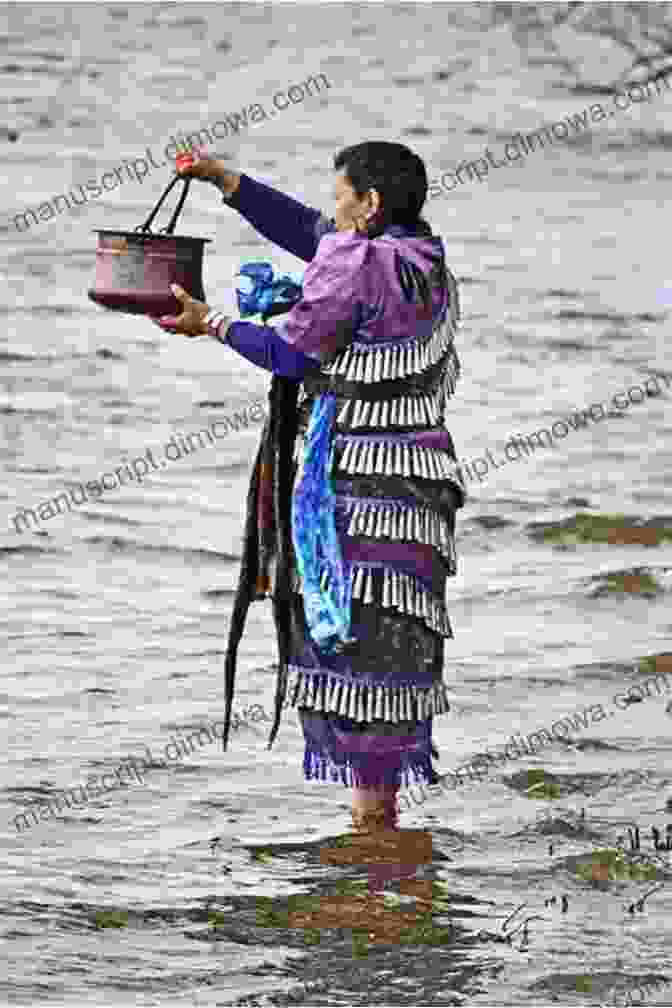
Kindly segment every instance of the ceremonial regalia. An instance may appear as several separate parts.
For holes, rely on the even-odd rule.
[[[376,236],[337,231],[322,215],[244,176],[233,204],[263,233],[305,259],[313,241],[316,249],[304,274],[302,298],[274,328],[270,343],[282,341],[275,358],[268,349],[264,366],[290,348],[305,360],[300,385],[284,386],[284,404],[296,402],[294,419],[281,416],[283,390],[275,377],[269,417],[248,496],[247,555],[239,587],[238,618],[250,600],[267,592],[274,599],[280,656],[280,676],[276,702],[298,707],[305,738],[304,775],[364,787],[397,786],[413,777],[433,781],[431,718],[450,709],[443,677],[444,641],[454,636],[445,602],[445,579],[456,574],[455,513],[465,502],[465,490],[446,420],[460,367],[454,341],[459,313],[456,282],[446,264],[442,243],[422,220],[411,230],[392,226]],[[233,323],[227,341],[252,360],[244,345],[254,336],[249,323]],[[283,202],[293,216],[293,233],[279,236]],[[283,481],[292,494],[289,511],[277,493]],[[228,665],[231,672],[239,632],[233,629]],[[260,520],[265,500],[271,521]],[[289,436],[293,442],[291,464],[287,454]]]

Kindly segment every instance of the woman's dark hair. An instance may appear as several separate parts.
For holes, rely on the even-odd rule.
[[[423,226],[428,230],[428,225],[420,219],[420,213],[426,200],[428,185],[427,174],[423,160],[406,146],[398,143],[379,141],[369,141],[344,148],[334,157],[334,168],[338,171],[343,170],[358,197],[362,198],[370,188],[375,188],[381,195],[381,210],[373,223],[377,233],[392,225],[411,227]]]

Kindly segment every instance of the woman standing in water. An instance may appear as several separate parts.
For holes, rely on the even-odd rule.
[[[434,783],[432,718],[449,710],[443,678],[444,640],[453,636],[444,598],[446,578],[456,574],[455,513],[465,502],[465,489],[444,415],[461,369],[453,343],[459,314],[456,281],[446,266],[443,245],[420,216],[427,195],[427,175],[422,159],[401,143],[367,142],[343,149],[335,158],[335,210],[333,220],[246,175],[230,172],[223,161],[209,157],[177,170],[179,174],[216,184],[226,204],[239,212],[260,234],[310,264],[305,271],[301,298],[275,327],[235,321],[173,287],[184,313],[161,324],[186,336],[210,335],[261,367],[300,384],[291,502],[292,572],[286,669],[288,702],[298,708],[305,740],[304,778],[340,781],[353,789],[353,821],[357,829],[396,825],[396,792],[414,778]]]

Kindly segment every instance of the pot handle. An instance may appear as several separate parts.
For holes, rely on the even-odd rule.
[[[181,212],[189,190],[191,178],[183,178],[176,174],[166,188],[144,224],[135,228],[135,230],[151,234],[151,226],[157,214],[169,192],[178,181],[184,182],[184,188],[168,225],[160,230],[162,232],[169,235],[173,233],[178,217]]]

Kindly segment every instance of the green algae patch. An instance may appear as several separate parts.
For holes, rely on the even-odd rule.
[[[368,939],[368,934],[366,931],[356,930],[352,930],[352,953],[354,958],[367,957],[369,950]]]
[[[333,894],[339,896],[358,896],[365,895],[368,890],[368,879],[360,879],[352,880],[344,879],[334,883]]]
[[[122,910],[102,910],[96,912],[94,919],[94,924],[97,929],[110,928],[123,928],[128,926],[129,920],[129,915],[128,911]]]
[[[528,526],[529,535],[535,540],[552,545],[565,546],[573,546],[588,543],[597,543],[613,545],[634,545],[657,546],[666,541],[672,541],[672,520],[655,518],[645,521],[623,515],[594,514],[587,512],[578,512],[573,516],[561,521],[545,523],[533,523]]]
[[[225,912],[214,910],[208,910],[208,924],[215,930],[220,926],[224,925],[230,922],[230,918]]]
[[[582,858],[577,862],[575,869],[576,874],[585,881],[597,882],[622,881],[649,881],[657,879],[657,867],[653,864],[647,863],[633,862],[624,857],[623,850],[607,848],[593,851],[586,860]]]
[[[289,921],[289,916],[287,908],[282,907],[276,908],[274,899],[270,897],[257,897],[256,902],[256,925],[262,927],[268,927],[287,928],[290,926]]]
[[[527,771],[527,785],[524,792],[527,797],[537,799],[555,800],[561,798],[561,789],[559,784],[554,777],[541,769],[531,769]]]
[[[444,945],[452,941],[454,937],[450,926],[439,926],[433,922],[431,914],[426,914],[421,916],[410,926],[402,930],[399,935],[399,943],[403,945],[420,945],[435,946]]]
[[[352,839],[351,835],[347,834],[342,836],[335,838],[331,841],[331,846],[335,848],[344,848],[352,846]]]
[[[517,772],[505,780],[506,784],[525,797],[538,800],[556,800],[562,797],[562,790],[560,780],[555,776],[540,768],[532,768]]]
[[[251,852],[251,856],[252,860],[257,861],[263,863],[270,863],[273,859],[273,854],[270,850],[258,849]]]
[[[321,897],[316,894],[298,894],[287,897],[285,902],[277,907],[275,898],[265,897],[257,897],[256,904],[256,922],[258,926],[288,928],[292,927],[292,917],[298,915],[314,915],[319,912],[321,905]]]
[[[298,895],[289,896],[287,900],[287,912],[299,914],[317,913],[321,909],[322,897],[318,894],[296,894]]]
[[[609,573],[605,575],[597,575],[592,580],[597,582],[597,586],[592,597],[601,597],[607,595],[637,595],[645,597],[653,597],[661,594],[664,590],[662,586],[650,573],[641,569],[637,569],[630,571],[618,571]]]

